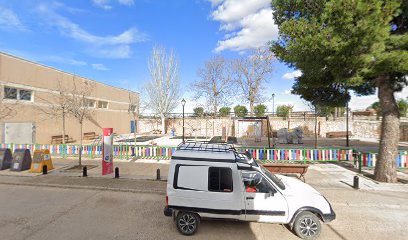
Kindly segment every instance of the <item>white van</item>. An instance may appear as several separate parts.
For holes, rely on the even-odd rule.
[[[202,218],[212,218],[271,223],[289,224],[298,236],[304,239],[316,239],[321,231],[320,221],[327,222],[334,220],[336,215],[327,199],[310,186],[294,178],[273,174],[260,165],[246,154],[237,152],[231,145],[222,144],[190,143],[179,144],[172,157],[168,174],[166,204],[164,211],[165,216],[173,216],[178,230],[185,235],[191,235],[196,232]]]

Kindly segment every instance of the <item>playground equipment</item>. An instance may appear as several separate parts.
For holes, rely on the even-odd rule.
[[[287,128],[283,128],[277,131],[278,143],[283,144],[301,144],[303,143],[302,138],[303,140],[303,130],[299,127],[298,127],[289,132]]]

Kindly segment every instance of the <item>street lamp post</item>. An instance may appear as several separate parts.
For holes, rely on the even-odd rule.
[[[183,98],[181,102],[182,104],[182,140],[183,144],[185,141],[185,137],[184,139],[185,134],[184,119],[184,109],[186,102],[184,98]]]
[[[274,116],[274,98],[275,94],[273,92],[272,97],[273,108],[272,111],[272,116]]]

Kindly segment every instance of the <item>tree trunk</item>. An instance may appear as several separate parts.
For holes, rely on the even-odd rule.
[[[399,135],[399,119],[400,117],[398,107],[394,95],[394,91],[391,83],[388,77],[382,77],[377,78],[378,95],[382,111],[382,115],[381,134],[379,146],[379,156],[375,168],[375,180],[383,182],[393,183],[397,181],[396,168],[396,158],[398,153]]]
[[[80,139],[79,154],[79,167],[83,166],[82,165],[82,149],[83,133],[83,122],[81,122],[80,125]]]
[[[250,116],[252,117],[254,114],[254,102],[252,101],[250,101]]]
[[[164,130],[166,130],[165,121],[165,116],[163,115],[161,115],[161,119],[162,129],[162,135],[165,135],[166,131]]]
[[[136,119],[134,113],[133,114],[133,121],[134,127],[133,125],[134,131],[134,142],[133,151],[133,155],[131,156],[136,157],[136,146],[137,140],[137,136],[136,132],[137,134]]]
[[[314,148],[317,149],[317,109],[315,106],[315,116],[314,131]]]
[[[65,136],[66,132],[65,125],[65,113],[63,110],[62,115],[62,123],[63,127],[62,125],[63,134],[62,143],[64,144],[66,143]]]

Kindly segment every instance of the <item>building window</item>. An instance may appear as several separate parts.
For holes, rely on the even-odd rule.
[[[4,98],[7,99],[17,99],[17,89],[15,88],[5,87],[4,90]]]
[[[232,192],[233,190],[232,170],[230,168],[226,168],[210,167],[209,169],[208,178],[209,176],[208,182],[209,180],[208,189],[209,191],[222,192]]]
[[[27,101],[31,101],[32,99],[32,91],[30,90],[19,89],[10,87],[4,87],[4,98],[6,99],[10,99]]]
[[[84,107],[95,107],[95,101],[94,100],[86,99],[85,99],[84,103]]]
[[[108,107],[108,102],[104,101],[98,101],[98,108],[102,108],[107,109]]]
[[[19,92],[19,100],[30,101],[31,101],[31,99],[32,91],[28,90],[24,90],[20,89]]]

